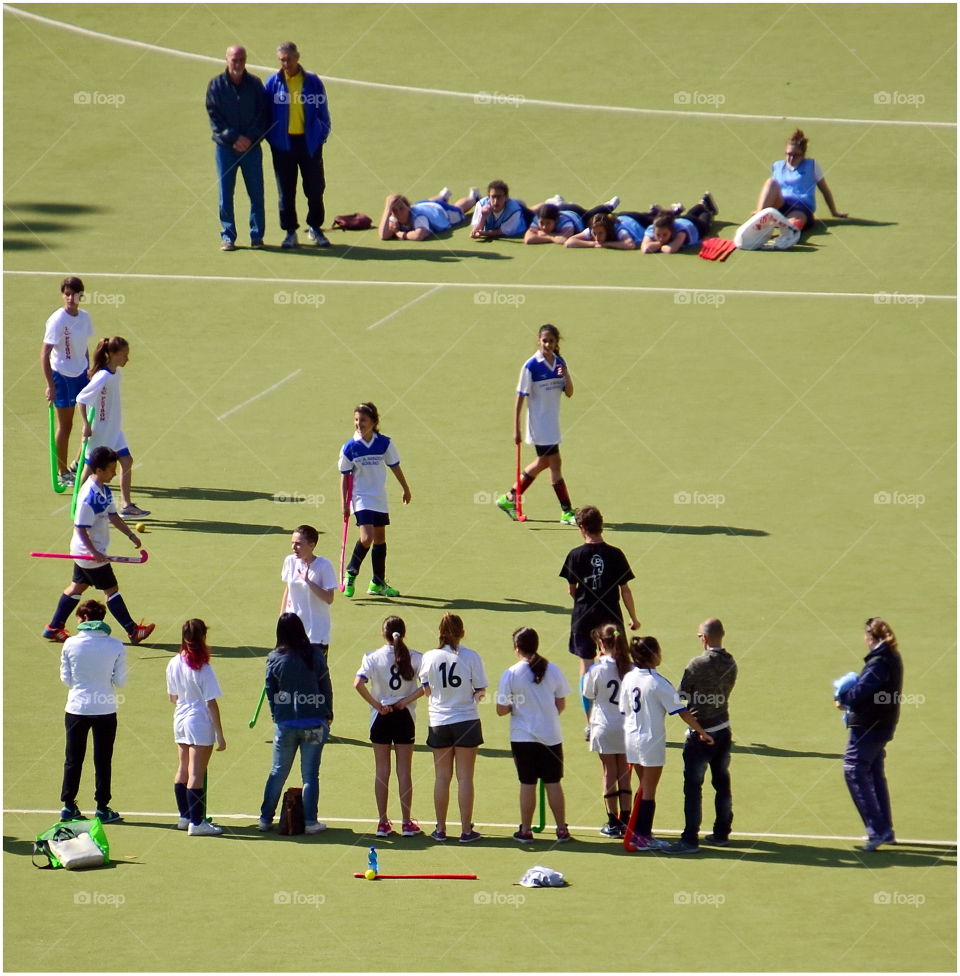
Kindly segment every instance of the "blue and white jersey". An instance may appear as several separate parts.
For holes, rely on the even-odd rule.
[[[566,384],[566,362],[561,356],[556,355],[552,364],[548,364],[542,352],[539,351],[522,366],[518,384],[517,394],[527,398],[526,427],[526,443],[544,446],[559,444],[561,440],[559,421],[560,403]]]
[[[475,206],[472,225],[474,229],[481,227],[484,231],[499,230],[504,237],[522,237],[527,230],[527,222],[523,205],[518,201],[512,198],[508,198],[502,211],[498,214],[491,210],[484,221],[482,214],[483,207],[490,205],[489,197],[484,197]]]
[[[816,205],[816,185],[824,176],[818,163],[812,159],[806,158],[796,167],[790,166],[784,159],[778,160],[771,165],[772,178],[779,184],[784,198],[801,202],[814,212]]]
[[[96,549],[101,552],[106,552],[109,542],[110,515],[117,515],[117,510],[110,487],[99,482],[91,476],[80,489],[74,522],[75,527],[70,546],[70,555],[94,555],[82,541],[76,527],[85,528]],[[92,569],[107,563],[82,560],[78,564],[86,569]]]
[[[683,248],[699,245],[701,240],[699,230],[696,224],[692,221],[683,217],[677,217],[674,221],[674,234],[681,232],[686,235],[685,242],[680,246]],[[652,224],[645,229],[644,238],[648,240],[655,240],[655,229]]]
[[[580,233],[584,228],[584,224],[580,216],[575,211],[561,210],[558,215],[555,225],[555,233],[562,233],[568,230],[573,234]],[[540,222],[539,217],[535,217],[531,225],[534,227],[540,227]]]
[[[359,432],[355,432],[354,437],[343,445],[339,459],[339,470],[341,474],[353,474],[353,482],[351,508],[354,513],[364,510],[389,513],[386,486],[386,466],[394,467],[400,464],[398,453],[391,439],[381,433],[376,433],[369,443],[363,440]]]
[[[627,216],[619,216],[614,219],[614,236],[620,241],[631,240],[636,246],[642,242],[644,234],[644,230],[636,220]],[[592,230],[588,229],[586,239],[593,240],[594,236]]]
[[[421,228],[426,229],[433,234],[441,233],[462,223],[464,219],[463,211],[454,205],[430,200],[422,200],[410,206],[412,218],[411,229]]]

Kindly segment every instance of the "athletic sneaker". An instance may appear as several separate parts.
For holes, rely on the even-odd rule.
[[[719,213],[719,209],[711,193],[707,190],[704,194],[701,200],[702,203],[711,214],[716,217]]]
[[[257,826],[257,830],[261,832],[268,832],[272,830],[273,823],[272,820],[264,819],[262,818],[258,820]]]
[[[327,830],[327,824],[323,822],[318,821],[313,823],[305,825],[304,832],[309,835],[314,835],[323,832]]]
[[[59,643],[66,641],[70,635],[66,629],[46,626],[41,634],[43,638]]]
[[[517,517],[516,505],[515,502],[510,500],[506,494],[505,494],[498,497],[496,504],[510,519],[516,521]]]
[[[622,839],[625,831],[623,825],[607,823],[600,828],[601,835],[612,838]]]
[[[75,477],[72,472],[66,471],[58,474],[58,480],[61,485],[68,487],[72,487],[75,482]]]
[[[699,846],[690,843],[682,839],[662,849],[665,853],[674,854],[689,854],[699,852]]]
[[[183,831],[188,829],[190,822],[189,817],[178,817],[176,825],[176,829]]]
[[[388,820],[381,820],[376,831],[376,836],[380,838],[385,838],[394,833],[391,822]]]
[[[584,741],[590,742],[590,725],[588,724],[584,729]]]
[[[344,595],[348,598],[352,598],[355,593],[355,585],[356,575],[349,572],[345,574],[344,581]]]
[[[280,246],[284,249],[292,249],[300,247],[297,235],[295,231],[289,231]]]
[[[122,820],[122,816],[110,807],[107,807],[102,809],[97,809],[94,816],[99,819],[103,825],[104,824],[113,823]]]
[[[418,823],[412,820],[402,822],[402,837],[408,837],[421,836],[423,832]]]
[[[401,595],[399,591],[385,582],[382,584],[378,584],[371,581],[368,587],[367,594],[390,597],[398,597]]]
[[[634,849],[638,852],[650,852],[656,849],[651,844],[653,838],[649,836],[645,836],[634,834],[632,842],[630,842],[630,847]]]
[[[439,200],[447,203],[451,194],[451,190],[448,186],[444,186],[439,192],[437,196]]]
[[[575,512],[572,510],[568,510],[563,512],[560,520],[560,524],[565,525],[571,525],[576,526],[576,521]]]
[[[610,199],[605,205],[609,207],[611,211],[616,209],[621,201],[619,196],[615,194]]]
[[[141,623],[135,627],[133,631],[129,632],[130,644],[137,645],[141,643],[150,636],[156,627],[155,623],[144,625],[141,620]]]
[[[60,816],[61,822],[84,819],[83,815],[75,803],[66,805],[61,809]]]
[[[468,197],[475,203],[482,197],[479,188],[475,186],[470,188]]]
[[[251,249],[263,249],[264,245],[264,242],[262,238],[251,239],[250,245]]]
[[[121,510],[120,514],[121,518],[126,520],[129,519],[142,518],[150,515],[151,514],[149,510],[145,510],[135,505],[130,505]]]
[[[562,827],[558,826],[556,830],[557,843],[567,843],[572,841],[573,839],[569,832],[567,825]]]
[[[190,823],[188,827],[188,836],[218,836],[224,832],[224,828],[211,822],[203,821],[198,824]]]
[[[711,833],[712,834],[707,835],[702,839],[702,843],[710,846],[727,847],[729,842],[727,838],[720,838]]]
[[[555,195],[545,200],[545,203],[554,205],[561,209],[565,205],[567,201],[559,194],[555,194]]]
[[[459,838],[459,843],[464,844],[469,844],[482,839],[482,835],[478,832],[472,829],[468,832],[462,833]]]
[[[669,209],[676,217],[683,213],[685,209],[684,205],[680,202],[675,202]]]
[[[228,236],[224,236],[221,240],[220,250],[223,251],[228,252],[236,250],[236,247],[234,243]]]
[[[430,834],[430,838],[437,842],[446,842],[448,838],[446,832],[438,829],[436,829]]]
[[[531,830],[523,830],[522,827],[512,834],[514,840],[522,843],[531,842],[535,839]]]
[[[308,239],[316,246],[319,248],[328,248],[332,246],[330,242],[324,234],[322,230],[318,228],[308,227],[307,232]]]

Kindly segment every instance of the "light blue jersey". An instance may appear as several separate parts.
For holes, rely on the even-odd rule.
[[[425,228],[433,234],[442,233],[463,222],[464,218],[463,211],[452,205],[430,200],[422,200],[410,206],[413,228]]]
[[[584,224],[580,216],[575,211],[561,210],[558,215],[555,225],[555,233],[563,233],[568,230],[573,234],[580,233],[584,228]],[[540,221],[539,217],[535,217],[531,226],[536,227],[540,227]]]
[[[480,228],[484,231],[499,230],[504,238],[524,237],[527,227],[527,220],[524,207],[521,202],[512,198],[508,198],[502,211],[498,214],[491,210],[485,220],[482,215],[483,207],[488,206],[490,202],[489,197],[484,197],[476,205],[474,210],[473,229]]]
[[[677,217],[674,221],[674,233],[681,232],[685,234],[686,238],[681,248],[693,247],[699,245],[701,240],[699,230],[696,224],[687,218]],[[652,224],[644,231],[644,238],[648,240],[655,240],[655,230]]]
[[[816,204],[816,184],[823,178],[823,174],[815,160],[806,158],[797,167],[791,168],[783,158],[773,163],[771,168],[773,179],[780,185],[782,194],[785,200],[794,200],[804,204],[813,214]]]

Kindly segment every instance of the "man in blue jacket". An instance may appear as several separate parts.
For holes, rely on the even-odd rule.
[[[206,96],[206,106],[216,147],[216,160],[219,188],[219,214],[221,225],[221,250],[234,251],[237,235],[234,213],[234,193],[237,169],[241,171],[250,201],[250,226],[251,248],[263,247],[265,216],[261,142],[270,123],[269,107],[263,83],[246,71],[246,49],[235,44],[226,50],[226,71],[210,81]]]
[[[298,247],[296,201],[297,177],[299,171],[308,205],[306,220],[308,238],[318,247],[331,247],[321,228],[325,218],[324,204],[325,179],[322,150],[331,128],[325,88],[318,76],[302,69],[299,63],[300,57],[296,44],[286,41],[278,47],[277,52],[281,68],[266,84],[272,122],[268,136],[278,190],[280,224],[286,235],[281,247],[289,249]]]

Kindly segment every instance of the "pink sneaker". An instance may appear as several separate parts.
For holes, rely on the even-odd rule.
[[[402,836],[405,837],[421,836],[423,832],[418,823],[411,820],[409,821],[404,821],[402,825]]]

